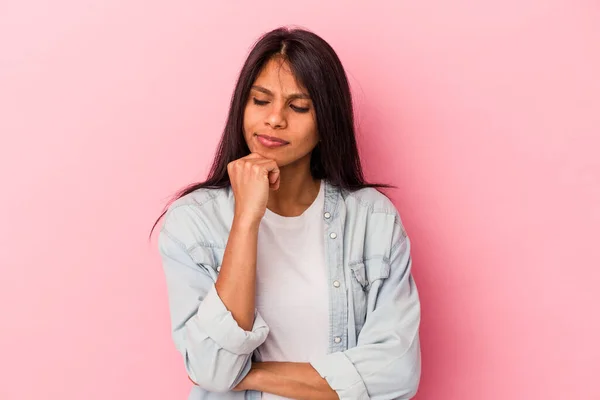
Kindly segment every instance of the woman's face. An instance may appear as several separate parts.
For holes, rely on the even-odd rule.
[[[304,88],[298,85],[287,63],[280,56],[269,60],[254,82],[245,107],[244,116],[244,136],[250,151],[276,161],[277,165],[281,167],[296,163],[310,163],[310,154],[319,141],[316,125],[316,118],[312,102]]]

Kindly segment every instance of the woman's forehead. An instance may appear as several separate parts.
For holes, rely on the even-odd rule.
[[[255,86],[259,86],[267,89],[273,93],[282,93],[287,95],[294,93],[306,93],[305,89],[298,81],[293,73],[289,64],[286,60],[278,57],[267,62],[258,75],[254,83]]]

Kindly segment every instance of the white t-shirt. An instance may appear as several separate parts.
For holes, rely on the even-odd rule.
[[[329,303],[324,243],[325,226],[323,217],[324,203],[324,185],[321,181],[318,195],[315,200],[304,213],[296,217],[283,217],[267,209],[259,228],[257,252],[257,270],[256,307],[270,328],[269,334],[265,342],[258,349],[261,361],[296,362],[307,362],[311,357],[326,355],[328,350]],[[262,399],[284,399],[280,396],[264,393]]]

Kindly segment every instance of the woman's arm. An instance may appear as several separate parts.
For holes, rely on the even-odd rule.
[[[279,169],[276,162],[256,153],[251,153],[246,156],[228,163],[227,168],[232,190],[235,198],[234,215],[225,250],[219,275],[215,285],[216,290],[224,305],[231,313],[241,328],[247,330],[251,329],[254,321],[255,307],[256,270],[258,235],[261,221],[266,211],[270,190],[279,188]]]
[[[232,228],[221,269],[223,275],[217,275],[213,265],[215,261],[210,248],[202,246],[208,241],[198,229],[210,229],[210,217],[202,214],[210,211],[190,205],[181,205],[171,210],[165,218],[165,223],[159,235],[159,247],[167,284],[173,339],[176,347],[183,356],[187,373],[191,380],[207,391],[224,392],[232,390],[250,370],[252,352],[265,341],[269,331],[266,323],[254,309],[254,302],[249,302],[244,296],[254,295],[254,291],[240,284],[237,278],[254,281],[252,269],[256,261],[247,256],[256,246],[252,226],[236,223]],[[236,277],[231,272],[235,262],[235,266],[245,278]],[[237,300],[233,295],[236,291],[242,294]],[[246,256],[240,256],[246,251]]]
[[[374,300],[375,308],[368,315],[357,341],[357,346],[341,352],[332,353],[310,360],[311,364],[338,394],[340,399],[390,399],[403,400],[413,398],[418,388],[421,371],[421,360],[419,336],[420,316],[420,305],[418,293],[411,272],[410,242],[402,226],[398,215],[396,214],[392,236],[390,254],[384,261],[389,263],[391,275],[382,282],[379,292],[369,294],[377,296]]]
[[[214,197],[184,205],[171,206],[159,237],[159,243],[168,285],[175,342],[183,356],[190,379],[206,390],[216,392],[231,391],[250,371],[252,351],[265,341],[268,331],[268,327],[255,309],[256,263],[259,226],[266,210],[270,190],[279,189],[279,169],[275,161],[267,159],[256,153],[251,154],[228,163],[227,168],[235,201],[232,225],[227,233],[227,240],[219,275],[210,264],[214,262],[210,249],[214,244],[210,237],[212,230],[223,230],[222,223],[212,224],[215,219]]]
[[[250,331],[254,322],[255,309],[256,266],[258,233],[260,220],[245,218],[240,215],[235,215],[225,250],[221,267],[215,286],[218,294],[226,308],[230,311],[233,317],[241,328]]]
[[[234,390],[238,391],[243,390],[253,390],[275,394],[283,397],[301,400],[336,400],[339,398],[336,393],[329,385],[309,363],[271,362],[264,362],[260,363],[253,363],[250,372]]]

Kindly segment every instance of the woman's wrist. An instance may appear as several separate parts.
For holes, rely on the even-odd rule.
[[[232,225],[233,225],[244,230],[251,229],[258,229],[259,225],[260,225],[261,219],[253,216],[249,216],[235,213],[234,217]]]

